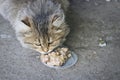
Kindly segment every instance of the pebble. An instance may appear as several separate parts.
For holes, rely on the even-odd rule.
[[[101,44],[100,42],[99,46],[102,47],[104,47],[108,45],[105,43]]]
[[[9,38],[11,38],[11,35],[1,34],[0,33],[0,38],[4,39]]]
[[[86,0],[88,2],[91,0]]]
[[[107,0],[105,1],[110,2],[112,0]]]
[[[104,47],[108,45],[107,44],[106,41],[101,38],[99,40],[99,45],[100,47]]]

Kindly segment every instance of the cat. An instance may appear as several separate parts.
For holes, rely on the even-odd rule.
[[[0,0],[0,13],[4,18],[8,20],[14,29],[16,33],[17,39],[19,40],[23,47],[35,50],[41,53],[41,54],[45,54],[50,52],[54,50],[57,47],[61,45],[62,45],[65,40],[66,37],[70,31],[70,30],[67,24],[66,23],[65,18],[65,14],[69,5],[69,1],[67,0]]]

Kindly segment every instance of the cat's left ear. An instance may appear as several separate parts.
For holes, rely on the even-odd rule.
[[[58,12],[54,14],[53,13],[52,20],[52,25],[58,27],[60,27],[63,22],[64,24],[65,16],[63,12],[63,11],[59,12]]]
[[[32,19],[28,17],[26,17],[22,20],[20,21],[22,22],[29,27],[31,27],[32,21]]]

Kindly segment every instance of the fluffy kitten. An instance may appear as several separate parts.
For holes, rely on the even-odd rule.
[[[18,41],[19,40],[23,47],[29,48],[37,51],[44,54],[45,53],[51,52],[54,49],[62,44],[65,40],[65,38],[69,32],[69,29],[66,23],[65,22],[65,13],[69,4],[67,0],[0,0],[0,12],[3,17],[8,20],[9,20],[15,30]]]

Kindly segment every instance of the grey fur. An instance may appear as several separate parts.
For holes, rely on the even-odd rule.
[[[47,35],[48,30],[48,26],[50,21],[49,21],[52,15],[57,14],[57,12],[61,12],[59,11],[63,12],[62,11],[60,8],[60,4],[55,4],[53,3],[49,0],[41,0],[41,2],[38,0],[33,3],[29,3],[31,4],[27,5],[26,9],[22,11],[26,11],[24,12],[28,15],[27,16],[29,15],[30,18],[31,16],[33,20],[35,25],[36,25],[36,30],[38,30],[38,32],[42,35]]]
[[[47,31],[45,25],[48,25],[49,24],[50,16],[51,16],[58,13],[59,13],[59,14],[64,12],[61,10],[61,6],[60,4],[56,2],[54,3],[50,0],[0,0],[0,12],[3,16],[5,18],[10,21],[10,22],[13,26],[15,24],[13,24],[17,18],[18,19],[21,21],[24,17],[28,16],[26,17],[32,17],[35,24],[38,25],[39,25],[37,29],[40,33],[41,32]],[[62,2],[62,0],[57,0],[60,1]]]
[[[56,3],[58,4],[54,4],[51,0],[0,0],[0,12],[4,18],[8,20],[12,23],[16,20],[17,16],[19,16],[21,20],[21,16],[23,16],[23,14],[26,15],[35,16],[37,14],[44,15],[49,13],[50,14],[51,14],[57,10],[59,11],[60,9],[60,4]],[[57,0],[60,1],[63,3],[62,0]],[[52,0],[54,1],[56,0]]]

